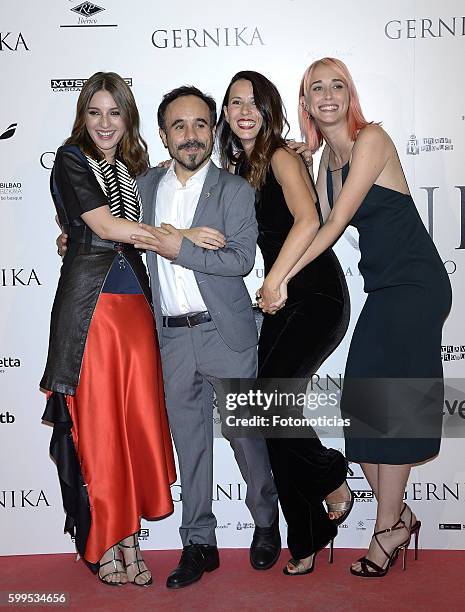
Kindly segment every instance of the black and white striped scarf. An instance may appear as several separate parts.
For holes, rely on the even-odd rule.
[[[137,222],[141,222],[143,213],[141,201],[136,181],[129,173],[124,163],[116,158],[116,175],[111,165],[105,160],[98,161],[86,156],[90,166],[101,188],[108,199],[111,213],[116,217],[131,220]]]

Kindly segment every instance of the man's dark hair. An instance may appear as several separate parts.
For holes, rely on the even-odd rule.
[[[177,88],[176,88],[164,95],[158,108],[157,115],[158,125],[165,133],[166,131],[165,113],[167,108],[170,103],[179,98],[185,96],[196,96],[206,103],[210,112],[210,127],[215,127],[217,115],[216,112],[216,103],[214,99],[193,86],[182,86]]]

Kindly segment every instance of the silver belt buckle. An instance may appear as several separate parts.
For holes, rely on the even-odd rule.
[[[187,322],[187,324],[188,328],[192,328],[192,326],[190,322],[190,316],[188,315],[186,316]]]

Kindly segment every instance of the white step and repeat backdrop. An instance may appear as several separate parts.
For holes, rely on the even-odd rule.
[[[38,387],[46,355],[50,310],[60,266],[54,242],[57,232],[48,186],[55,151],[69,134],[81,82],[97,70],[115,71],[130,81],[142,115],[144,136],[149,144],[152,163],[165,158],[156,127],[156,109],[163,93],[180,84],[194,84],[221,100],[230,77],[241,68],[261,71],[278,85],[288,110],[292,136],[299,138],[296,112],[298,87],[303,70],[315,59],[329,55],[344,59],[354,76],[367,119],[381,121],[396,143],[414,199],[443,259],[454,288],[454,306],[444,330],[444,367],[448,378],[464,377],[465,335],[463,316],[465,309],[465,103],[463,71],[465,40],[464,5],[458,0],[372,2],[368,0],[335,0],[327,5],[307,0],[256,0],[240,10],[231,10],[231,3],[206,0],[188,6],[181,0],[165,3],[146,0],[97,0],[93,3],[76,0],[1,0],[0,27],[0,220],[2,231],[0,252],[0,555],[73,551],[69,537],[62,534],[64,518],[55,466],[47,455],[51,429],[40,422],[45,400]],[[423,521],[422,541],[425,548],[465,549],[465,448],[463,439],[445,439],[439,459],[413,470],[405,495]],[[245,489],[228,444],[220,438],[215,441],[214,509],[217,516],[220,547],[248,547],[254,526],[244,503]],[[352,302],[351,329],[340,347],[319,372],[336,377],[343,372],[351,332],[364,300],[357,262],[356,232],[349,230],[336,246],[349,284]],[[368,544],[376,511],[372,493],[355,465],[355,508],[336,542],[341,547],[362,547]],[[179,483],[172,486],[176,512],[163,522],[143,523],[142,537],[145,548],[177,548],[181,490]],[[247,281],[252,292],[263,276],[260,258]],[[328,443],[343,449],[343,440],[332,440]]]

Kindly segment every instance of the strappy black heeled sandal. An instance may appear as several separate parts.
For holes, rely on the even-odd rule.
[[[119,547],[127,549],[135,549],[135,560],[125,564],[126,570],[129,566],[136,565],[138,572],[131,581],[128,577],[128,582],[141,587],[146,587],[152,584],[153,582],[152,576],[144,582],[137,582],[137,578],[143,574],[150,571],[147,567],[147,565],[145,569],[141,569],[140,563],[142,562],[145,564],[143,558],[139,556],[140,548],[136,536],[136,534],[132,534],[133,541],[133,545],[126,545],[119,541]],[[124,556],[124,550],[123,552],[123,558]]]
[[[382,577],[386,575],[389,569],[398,556],[400,551],[403,550],[403,556],[402,569],[406,570],[406,554],[408,546],[410,542],[411,534],[404,521],[399,516],[399,520],[391,527],[374,533],[372,537],[374,537],[377,544],[386,557],[386,561],[384,565],[380,566],[364,556],[357,561],[361,564],[360,571],[351,567],[350,571],[353,575],[361,577]],[[378,536],[382,534],[391,532],[405,528],[408,532],[408,538],[403,542],[394,548],[394,550],[389,554],[380,542]]]
[[[112,553],[112,559],[106,562],[99,564],[98,575],[99,580],[104,584],[111,586],[122,586],[128,582],[116,581],[111,581],[105,579],[108,577],[110,577],[116,574],[127,574],[123,563],[123,559],[117,556],[117,551],[119,550],[117,546],[113,546],[111,549]],[[111,564],[113,565],[114,571],[110,571],[102,575],[100,571],[102,567],[104,567]],[[118,563],[120,564],[121,568],[118,568]]]
[[[414,535],[414,560],[418,560],[418,545],[419,535],[420,529],[422,524],[420,520],[416,519],[415,525],[412,525],[412,521],[413,513],[410,507],[404,502],[400,516],[400,518],[408,507],[410,511],[410,520],[408,528],[410,535]]]

